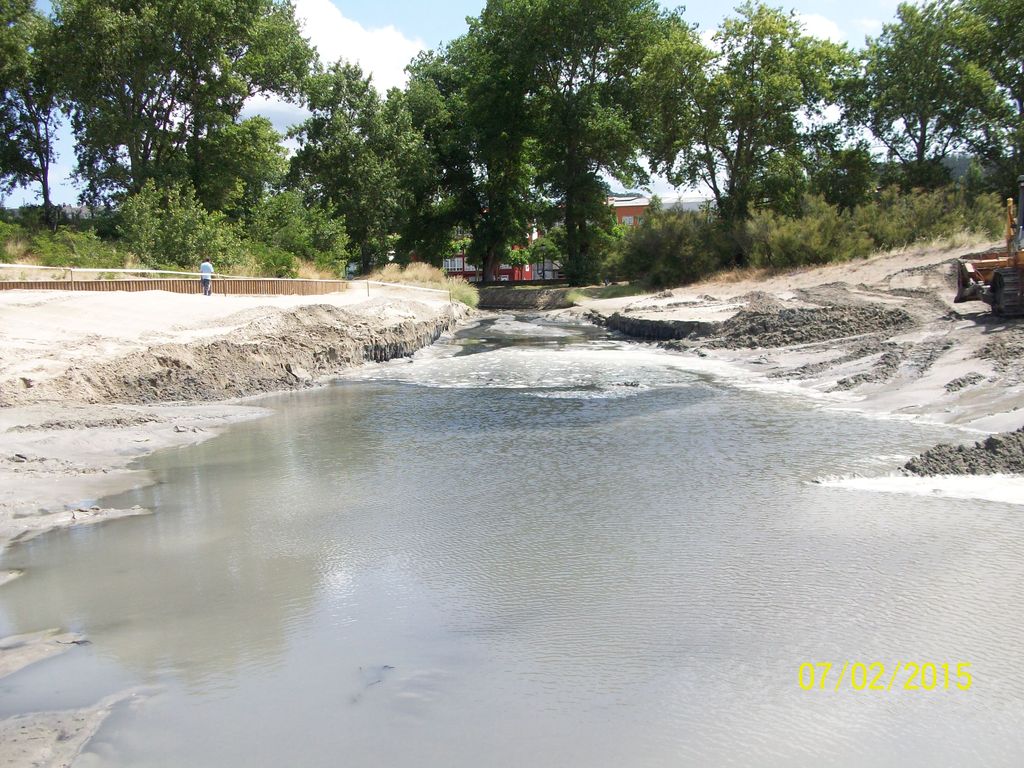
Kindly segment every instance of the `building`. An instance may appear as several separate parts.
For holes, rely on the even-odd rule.
[[[636,193],[625,193],[608,196],[608,204],[615,210],[617,222],[622,225],[629,226],[638,226],[643,223],[652,198]],[[691,211],[701,211],[711,202],[706,198],[699,196],[670,195],[659,198],[663,209],[668,210]]]
[[[612,195],[608,197],[608,203],[615,211],[617,223],[627,226],[639,226],[643,221],[646,211],[650,204],[650,198],[639,194],[624,194],[622,195]]]
[[[461,277],[470,282],[480,282],[483,278],[482,266],[475,266],[467,263],[465,253],[460,253],[444,260],[443,269],[450,277]],[[535,271],[533,265],[516,266],[501,264],[498,269],[496,277],[501,281],[530,281],[541,278],[535,276]]]

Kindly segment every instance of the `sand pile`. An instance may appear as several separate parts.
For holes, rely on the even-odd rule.
[[[380,299],[349,307],[326,304],[309,304],[291,308],[264,307],[249,309],[224,317],[212,327],[191,327],[147,339],[145,335],[125,341],[116,337],[91,335],[71,341],[68,355],[57,349],[48,356],[60,359],[41,374],[22,371],[12,358],[10,366],[0,366],[0,406],[8,407],[60,401],[136,404],[224,400],[268,392],[306,387],[355,365],[406,356],[433,342],[464,315],[455,305],[429,306],[415,302]]]
[[[908,462],[904,465],[905,472],[920,476],[1015,473],[1024,473],[1024,427],[1017,431],[990,436],[972,446],[956,446],[948,444],[940,444]]]
[[[126,515],[145,514],[145,509],[101,509],[92,501],[150,482],[151,478],[130,468],[131,461],[154,450],[194,443],[211,437],[230,422],[266,413],[260,408],[220,402],[250,395],[310,387],[355,365],[410,355],[453,327],[469,312],[465,307],[432,294],[392,291],[368,299],[363,289],[317,297],[198,297],[163,292],[82,294],[56,291],[0,291],[0,407],[0,452],[0,546],[54,528],[87,525]]]

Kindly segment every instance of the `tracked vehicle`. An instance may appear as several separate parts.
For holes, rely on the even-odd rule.
[[[1007,200],[1006,235],[1006,252],[958,259],[958,281],[956,303],[978,300],[989,304],[997,316],[1024,316],[1024,297],[1021,292],[1024,287],[1024,217],[1024,175],[1018,178],[1018,194],[1019,202],[1016,206],[1012,198]]]

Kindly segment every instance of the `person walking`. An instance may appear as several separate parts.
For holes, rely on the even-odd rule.
[[[207,256],[203,261],[200,267],[200,274],[201,290],[203,295],[208,296],[212,295],[212,278],[214,271],[212,264]]]

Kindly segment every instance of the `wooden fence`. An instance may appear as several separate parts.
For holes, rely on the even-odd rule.
[[[120,280],[101,279],[97,280],[60,280],[18,281],[0,280],[0,290],[28,290],[99,291],[103,292],[120,291],[134,292],[160,290],[184,294],[201,294],[199,279],[168,278],[164,279],[143,279],[133,278]],[[348,287],[348,282],[340,280],[296,280],[256,278],[214,280],[212,284],[213,293],[221,295],[321,295],[345,291]]]

